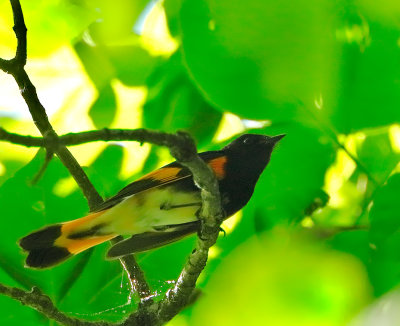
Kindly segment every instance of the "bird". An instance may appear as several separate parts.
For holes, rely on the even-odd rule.
[[[116,259],[134,253],[150,250],[176,241],[200,230],[201,224],[199,213],[202,205],[200,189],[196,185],[188,168],[175,161],[143,176],[122,189],[118,193],[101,204],[93,211],[81,218],[48,226],[33,232],[19,240],[19,246],[28,253],[24,265],[29,268],[40,269],[50,268],[85,250],[121,235],[129,237],[111,246],[106,255],[106,259]],[[269,136],[257,134],[244,134],[231,142],[220,150],[199,153],[199,157],[212,169],[218,182],[221,199],[221,204],[225,218],[232,216],[246,205],[252,196],[258,179],[270,161],[271,154],[276,145],[285,135]]]

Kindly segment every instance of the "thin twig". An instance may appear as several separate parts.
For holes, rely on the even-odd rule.
[[[45,160],[42,165],[41,167],[32,180],[31,183],[33,185],[37,184],[37,183],[41,178],[45,172],[54,155],[54,153],[49,150],[46,150]]]
[[[65,135],[60,139],[50,124],[44,108],[39,100],[35,89],[24,69],[26,58],[26,28],[23,20],[22,11],[18,0],[11,0],[15,23],[15,29],[18,41],[17,54],[13,60],[0,60],[0,68],[13,75],[30,110],[32,117],[44,139],[29,138],[29,146],[33,146],[36,141],[41,141],[38,145],[53,150],[68,169],[81,188],[92,209],[96,207],[102,200],[82,169],[65,146],[74,142],[75,144],[98,140],[134,140],[168,147],[172,155],[192,172],[194,181],[201,189],[202,205],[200,216],[202,223],[200,234],[195,249],[190,256],[181,273],[174,287],[167,293],[166,297],[157,304],[142,305],[142,309],[134,312],[122,325],[160,325],[169,320],[181,310],[189,301],[196,285],[196,281],[206,264],[208,257],[208,250],[215,243],[218,236],[220,224],[224,217],[221,205],[218,183],[211,169],[198,157],[196,147],[191,137],[185,133],[170,134],[142,129],[134,130],[104,130],[80,133],[78,138],[73,134]],[[1,285],[2,293],[14,298],[37,309],[50,318],[54,319],[67,325],[80,325],[76,320],[62,319],[66,316],[58,311],[48,297],[36,292],[28,296],[26,292]],[[8,133],[1,129],[0,134],[5,140],[26,141],[27,139],[17,135]],[[128,275],[135,275],[137,265],[129,271]],[[143,294],[150,293],[149,289],[142,285]],[[45,302],[37,307],[36,301]],[[85,325],[95,325],[84,321]],[[141,278],[135,276],[136,281]],[[132,256],[131,262],[135,263]],[[36,296],[35,300],[31,299]]]
[[[79,326],[109,326],[114,324],[106,322],[101,321],[97,322],[92,322],[86,321],[79,319],[70,317],[59,311],[54,305],[52,301],[49,297],[45,295],[35,286],[30,292],[19,289],[14,287],[10,287],[2,284],[0,284],[0,294],[2,294],[21,302],[21,304],[28,306],[38,311],[50,319],[52,319],[64,325]]]
[[[45,146],[48,153],[56,153],[60,159],[64,166],[66,166],[70,173],[81,189],[88,202],[90,209],[94,209],[104,201],[88,178],[82,168],[68,149],[58,141],[58,136],[50,123],[45,109],[38,97],[35,87],[30,80],[24,68],[26,63],[27,53],[27,29],[25,25],[23,14],[19,0],[10,0],[12,8],[14,20],[14,30],[17,40],[17,46],[15,58],[8,60],[0,59],[0,68],[13,76],[28,107],[32,117],[37,127],[45,140]],[[130,277],[135,277],[140,267],[130,270],[126,270],[132,265],[126,264],[121,260],[122,265]],[[140,282],[145,282],[142,274],[139,275]],[[130,261],[135,260],[131,256]],[[1,130],[3,135],[5,130]]]
[[[340,142],[337,136],[337,132],[322,116],[322,118],[318,115],[311,109],[301,102],[299,102],[299,106],[312,118],[325,133],[332,141],[337,147],[341,149],[347,154],[350,159],[354,161],[359,169],[363,171],[371,182],[375,185],[379,185],[379,183],[376,179],[359,159],[348,150],[345,145]]]
[[[125,268],[133,291],[138,294],[139,297],[142,304],[148,304],[152,303],[151,291],[149,286],[145,279],[144,274],[140,267],[132,255],[128,255],[120,258],[121,263]],[[121,235],[111,240],[111,244],[115,244],[124,239]]]
[[[78,184],[88,201],[91,210],[100,204],[103,200],[90,181],[79,164],[69,151],[65,146],[60,146],[57,140],[58,136],[51,125],[45,110],[38,97],[35,86],[32,83],[24,68],[26,63],[27,49],[27,41],[26,36],[27,32],[21,7],[19,0],[10,0],[12,6],[14,21],[14,30],[17,40],[17,48],[15,57],[10,60],[0,60],[0,68],[13,76],[19,87],[21,93],[28,107],[34,121],[38,129],[46,140],[46,147],[57,155],[70,172]]]

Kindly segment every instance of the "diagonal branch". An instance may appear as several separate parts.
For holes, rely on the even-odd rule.
[[[175,158],[183,165],[189,168],[193,175],[194,180],[201,190],[202,200],[203,205],[200,215],[202,221],[201,234],[197,241],[195,249],[189,257],[175,285],[159,303],[145,302],[142,297],[143,308],[135,312],[125,321],[119,325],[160,325],[175,316],[189,302],[199,276],[206,264],[208,257],[208,250],[215,243],[218,236],[220,224],[224,216],[221,206],[218,183],[212,171],[197,154],[196,146],[188,134],[181,132],[171,134],[143,129],[131,130],[112,130],[104,129],[104,130],[65,135],[59,138],[61,142],[80,144],[87,142],[99,140],[133,140],[141,142],[145,142],[168,147]],[[30,145],[39,146],[44,146],[46,141],[42,138],[35,138],[29,137]],[[149,294],[148,288],[142,286],[136,288],[139,293]],[[34,138],[35,144],[31,142]]]
[[[201,189],[202,205],[200,216],[202,225],[195,249],[189,257],[175,285],[159,303],[154,303],[150,300],[143,303],[122,325],[160,325],[175,316],[189,301],[195,287],[197,279],[204,268],[208,258],[208,250],[215,243],[218,236],[220,224],[224,216],[221,205],[218,183],[211,169],[199,158],[195,144],[191,137],[185,133],[170,134],[142,129],[134,130],[105,130],[86,132],[78,135],[70,134],[60,137],[56,134],[49,121],[45,110],[38,98],[35,88],[24,69],[26,61],[26,29],[18,0],[10,0],[12,5],[15,24],[14,28],[18,41],[17,53],[14,59],[8,60],[0,59],[0,68],[14,77],[27,104],[33,119],[44,138],[26,137],[8,133],[1,128],[0,133],[0,138],[13,142],[19,141],[26,146],[43,146],[57,154],[81,188],[92,209],[103,201],[76,160],[65,146],[98,140],[134,140],[168,147],[172,155],[192,172],[195,183]],[[67,325],[96,325],[92,323],[80,324],[71,319],[61,319],[66,316],[56,309],[50,299],[34,289],[31,294],[14,288],[9,288],[0,284],[0,292],[20,301],[38,310],[50,318],[58,321]],[[135,281],[142,280],[136,273],[141,272],[138,266],[134,266],[129,263],[137,264],[132,256],[124,259],[124,267],[131,266],[132,270],[128,271],[128,275],[135,275]],[[142,291],[139,295],[149,294],[148,286],[142,284]],[[36,301],[42,301],[46,304],[37,306]]]
[[[89,205],[91,211],[104,201],[103,200],[75,158],[67,148],[58,141],[58,136],[50,123],[45,109],[38,97],[35,86],[32,83],[24,68],[26,63],[27,53],[27,29],[25,25],[23,14],[19,0],[10,0],[12,8],[14,20],[14,30],[17,40],[17,48],[15,58],[8,60],[0,59],[0,69],[1,69],[13,76],[28,107],[35,124],[45,140],[45,146],[48,152],[56,153],[65,167],[67,168],[81,189]],[[143,275],[133,256],[131,257],[125,257],[120,259],[122,265],[131,279],[135,277],[137,282],[145,282]],[[139,296],[147,296],[139,292]],[[148,287],[147,282],[143,287]]]
[[[93,209],[101,203],[102,199],[84,172],[82,168],[70,152],[65,146],[60,146],[57,140],[58,136],[51,125],[45,110],[39,99],[35,88],[25,70],[27,51],[27,46],[26,37],[27,31],[25,23],[19,0],[10,0],[12,6],[14,21],[14,29],[18,43],[15,58],[8,60],[1,59],[0,64],[1,69],[13,76],[28,107],[34,121],[38,129],[46,140],[46,148],[56,153],[62,162],[67,168],[78,184],[88,201],[90,208]]]

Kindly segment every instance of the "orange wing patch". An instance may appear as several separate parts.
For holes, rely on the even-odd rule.
[[[214,172],[217,178],[217,179],[221,180],[222,179],[225,177],[226,173],[225,167],[227,160],[226,156],[222,156],[220,157],[209,161],[208,164],[212,169]]]
[[[181,167],[164,167],[149,173],[142,177],[138,179],[138,181],[148,179],[156,180],[163,184],[175,180],[182,169]],[[216,175],[217,179],[223,179],[226,173],[225,169],[225,165],[227,161],[226,156],[222,156],[209,161],[208,164],[212,169]],[[182,177],[186,177],[192,174],[187,175]]]
[[[152,172],[151,172],[140,178],[137,180],[150,179],[151,179],[159,181],[162,183],[171,181],[175,179],[180,171],[182,170],[182,168],[176,167],[164,167],[166,168],[161,168]]]

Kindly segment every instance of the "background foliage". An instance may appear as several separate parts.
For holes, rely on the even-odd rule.
[[[22,2],[28,28],[28,71],[58,133],[107,127],[126,128],[144,127],[166,131],[185,129],[194,136],[201,150],[217,149],[241,132],[287,135],[273,155],[272,161],[258,183],[254,196],[244,210],[226,222],[227,237],[221,237],[211,253],[212,257],[198,284],[203,293],[199,300],[171,321],[169,325],[240,325],[244,323],[280,325],[394,325],[399,312],[389,309],[385,315],[382,307],[399,303],[398,287],[400,282],[400,204],[400,5],[398,1],[346,0],[329,1],[223,0],[167,0],[163,2],[143,0],[93,1],[54,0],[26,1]],[[28,289],[36,284],[52,298],[60,309],[78,317],[94,320],[119,320],[136,306],[135,295],[129,292],[128,282],[117,262],[106,262],[103,258],[108,243],[49,271],[34,271],[23,268],[24,256],[16,244],[18,238],[45,224],[77,218],[87,213],[86,202],[62,164],[55,158],[36,186],[31,182],[44,160],[44,152],[0,142],[0,197],[2,236],[0,240],[0,282]],[[101,194],[107,197],[140,175],[171,160],[166,150],[133,143],[93,144],[71,148]],[[158,298],[168,289],[169,283],[176,278],[194,242],[192,237],[178,243],[137,256]],[[12,79],[0,73],[0,126],[12,132],[38,135]],[[2,325],[54,325],[33,311],[7,298],[0,297]],[[9,1],[0,0],[0,56],[12,57],[15,46]]]

